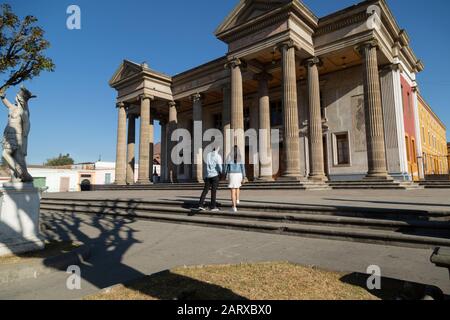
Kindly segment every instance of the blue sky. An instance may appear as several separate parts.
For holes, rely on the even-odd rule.
[[[226,52],[226,46],[214,37],[214,31],[239,0],[177,0],[167,1],[145,0],[110,1],[104,0],[32,0],[7,1],[20,16],[31,14],[39,18],[39,23],[46,31],[46,37],[53,45],[46,53],[55,60],[56,72],[46,73],[25,85],[40,97],[31,103],[32,125],[28,163],[39,164],[60,153],[70,153],[77,162],[95,161],[100,157],[106,161],[115,161],[115,151],[117,116],[115,106],[115,92],[108,85],[108,81],[124,58],[139,62],[145,61],[154,69],[172,75],[221,56]],[[450,112],[448,108],[450,95],[450,61],[449,57],[450,45],[448,39],[450,2],[446,0],[387,0],[401,27],[407,30],[411,39],[411,44],[418,57],[424,61],[426,70],[418,76],[422,94],[446,125],[450,127]],[[305,4],[311,8],[319,17],[359,2],[350,0],[304,0]],[[66,8],[72,4],[80,5],[82,12],[82,29],[70,31],[66,27]],[[5,108],[0,118],[0,126],[4,126],[8,113]],[[14,99],[15,90],[10,90],[7,96]],[[157,126],[155,139],[159,141],[159,130]]]

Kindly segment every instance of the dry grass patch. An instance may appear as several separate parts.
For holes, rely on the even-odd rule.
[[[15,255],[8,255],[0,258],[0,265],[23,263],[31,262],[37,260],[53,257],[67,253],[81,246],[81,244],[76,242],[72,242],[48,242],[43,250],[31,252]]]
[[[321,270],[313,267],[303,267],[298,264],[284,263],[268,263],[208,266],[178,268],[173,270],[146,277],[138,281],[125,285],[121,285],[86,298],[90,300],[167,300],[172,299],[197,300],[213,300],[217,299],[234,300],[371,300],[378,299],[359,286],[343,282],[342,278],[347,274]]]

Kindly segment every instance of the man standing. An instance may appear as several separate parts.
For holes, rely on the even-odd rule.
[[[214,149],[207,156],[205,171],[205,184],[203,192],[201,196],[198,208],[199,211],[205,211],[204,204],[205,200],[210,188],[211,190],[211,203],[210,208],[212,212],[216,212],[220,210],[216,207],[216,196],[220,178],[223,172],[223,162],[218,150]]]

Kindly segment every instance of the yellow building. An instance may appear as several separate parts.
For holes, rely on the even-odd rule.
[[[450,143],[447,143],[447,149],[448,157],[447,155],[448,163],[448,168],[450,168]],[[449,173],[450,175],[450,172]]]
[[[448,151],[447,146],[446,131],[446,127],[423,98],[422,96],[418,95],[419,117],[420,129],[422,144],[424,171],[426,176],[439,175],[445,175],[449,173]]]

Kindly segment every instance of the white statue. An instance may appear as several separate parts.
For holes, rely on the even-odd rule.
[[[36,98],[26,88],[22,87],[16,97],[16,101],[15,105],[9,102],[7,98],[4,96],[4,92],[0,92],[0,97],[4,105],[8,108],[9,112],[8,124],[5,129],[2,143],[3,149],[3,157],[11,171],[12,179],[13,182],[20,182],[29,183],[33,181],[33,177],[29,173],[27,169],[26,160],[28,145],[28,137],[30,130],[30,115],[28,105],[28,101],[32,98]]]

